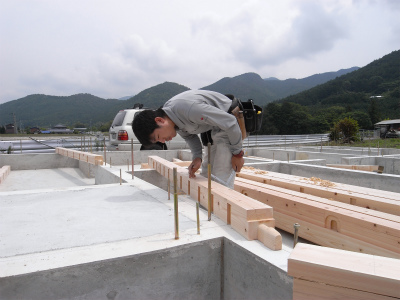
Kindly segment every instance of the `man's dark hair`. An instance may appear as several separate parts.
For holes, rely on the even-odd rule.
[[[155,110],[145,110],[135,115],[134,119],[132,123],[132,128],[135,135],[138,139],[141,144],[146,146],[152,144],[150,140],[150,136],[156,128],[160,128],[155,121],[155,117],[165,117],[167,116],[162,108]]]

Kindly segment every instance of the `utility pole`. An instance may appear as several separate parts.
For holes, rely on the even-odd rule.
[[[18,133],[17,128],[16,116],[15,113],[11,113],[13,114],[14,130],[14,134],[17,134]]]

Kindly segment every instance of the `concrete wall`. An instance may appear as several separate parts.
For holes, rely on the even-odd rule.
[[[29,299],[33,300],[52,299],[153,299],[270,299],[276,300],[283,299],[292,299],[292,280],[286,273],[224,238],[218,238],[148,253],[74,266],[3,278],[0,279],[0,299]]]
[[[64,168],[79,168],[79,161],[68,157],[53,153],[40,154],[0,154],[0,166],[6,165],[10,165],[11,170],[30,170],[41,169]]]
[[[383,173],[388,174],[393,174],[400,175],[400,156],[395,155],[397,156],[389,156],[381,157],[383,156],[365,157],[354,157],[342,158],[342,162],[343,164],[354,165],[376,165],[383,166],[384,168]]]
[[[351,155],[349,154],[326,153],[322,152],[311,152],[303,151],[292,149],[285,150],[279,149],[255,148],[252,151],[252,155],[255,156],[262,157],[274,160],[286,161],[302,160],[321,159],[325,160],[327,164],[340,164],[343,157],[347,157]]]

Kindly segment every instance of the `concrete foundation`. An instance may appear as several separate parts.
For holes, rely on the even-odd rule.
[[[258,241],[248,241],[226,224],[214,217],[209,222],[206,210],[200,210],[200,221],[201,233],[197,234],[195,203],[193,199],[184,195],[179,195],[179,239],[174,239],[173,201],[168,200],[167,181],[152,169],[144,170],[140,168],[140,163],[147,163],[147,155],[158,155],[168,160],[175,158],[191,161],[191,153],[186,150],[164,151],[134,151],[134,178],[132,178],[131,155],[130,151],[106,152],[106,165],[94,166],[55,154],[0,154],[0,166],[11,165],[11,173],[0,186],[0,299],[228,299],[292,299],[292,280],[287,274],[287,260],[293,248],[293,236],[282,231],[283,245],[281,251],[272,251]],[[399,192],[399,153],[375,156],[359,155],[349,150],[327,149],[327,154],[309,146],[309,149],[274,149],[248,148],[245,160],[246,165],[265,170],[307,177],[317,177],[327,180],[391,191]],[[351,164],[385,164],[385,170],[383,174],[325,167],[327,163],[346,163]]]
[[[0,290],[1,299],[111,299],[265,299],[291,299],[292,293],[292,279],[283,271],[265,261],[259,262],[254,255],[226,238],[217,238],[182,246],[174,247],[157,251],[63,268],[55,269],[1,279]]]

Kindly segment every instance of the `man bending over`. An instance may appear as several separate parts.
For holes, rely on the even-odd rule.
[[[164,143],[175,137],[177,133],[184,138],[192,152],[192,162],[188,169],[190,178],[195,177],[195,172],[202,166],[202,176],[207,177],[208,150],[203,161],[202,148],[202,143],[206,146],[208,142],[212,143],[210,153],[211,171],[213,179],[231,188],[234,184],[235,172],[240,172],[243,165],[242,134],[239,126],[236,117],[228,112],[232,109],[232,100],[226,96],[216,92],[204,90],[189,90],[173,97],[165,103],[163,107],[156,110],[145,110],[139,113],[134,119],[132,126],[134,133],[141,144],[146,145],[158,142]],[[202,141],[200,141],[198,134],[202,134]]]

